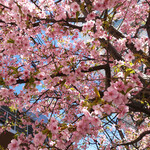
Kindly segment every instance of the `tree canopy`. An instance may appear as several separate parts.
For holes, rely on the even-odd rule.
[[[18,117],[15,121],[10,117],[3,124],[0,128],[0,133],[10,130],[13,125],[17,126],[23,129],[27,126],[32,126],[32,134],[27,135],[26,132],[17,132],[8,146],[8,150],[39,150],[65,150],[86,149],[94,146],[94,149],[105,150],[109,150],[122,149],[126,150],[133,149],[146,150],[150,149],[150,0],[0,0],[0,100],[0,106],[6,106]],[[38,119],[41,115],[48,119]],[[0,114],[2,118],[6,114]],[[34,113],[34,118],[30,116]]]

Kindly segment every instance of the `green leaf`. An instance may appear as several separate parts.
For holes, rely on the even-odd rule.
[[[2,77],[0,77],[0,85],[5,85],[5,83]]]
[[[11,112],[15,112],[17,110],[14,106],[10,106],[9,108]]]
[[[7,43],[14,43],[15,41],[14,40],[10,38],[11,39],[7,40]]]
[[[52,138],[52,134],[50,130],[47,135],[49,138]]]
[[[69,132],[73,132],[76,131],[76,127],[74,126],[72,126],[68,128]]]
[[[76,20],[78,23],[79,12],[78,10],[76,13]]]
[[[80,7],[81,11],[84,11],[85,7],[84,8],[84,3],[85,2],[81,3]]]
[[[89,12],[91,11],[92,7],[93,6],[89,4],[87,7]]]
[[[125,76],[125,82],[127,77],[127,76],[133,73],[135,73],[135,71],[131,69],[127,68],[129,69],[126,69]]]
[[[36,80],[31,76],[30,80],[29,78],[29,83],[32,83]]]
[[[20,73],[18,71],[18,67],[10,66],[8,66],[8,68],[13,70],[13,72],[12,72],[8,75],[16,74]]]
[[[34,75],[36,75],[40,73],[41,72],[37,69],[33,74]]]
[[[4,147],[0,145],[0,150],[5,150],[5,148]]]
[[[89,95],[86,95],[85,100],[88,100],[89,99]]]
[[[41,132],[44,134],[47,134],[49,131],[47,128]]]
[[[131,87],[129,87],[126,92],[127,93],[133,88]]]
[[[9,68],[16,71],[17,69],[18,71],[18,67],[10,66],[7,67]]]
[[[109,22],[105,21],[103,23],[103,27],[108,30],[109,24]]]
[[[96,46],[94,44],[91,49],[93,49],[91,50],[95,49]]]
[[[74,91],[76,89],[74,88],[70,88],[70,90]]]
[[[123,95],[127,95],[126,94],[123,90],[119,93],[122,93]]]
[[[41,132],[44,134],[48,134],[46,135],[50,138],[52,138],[52,134],[50,130],[46,129]]]
[[[100,95],[98,90],[95,86],[94,88],[94,91],[96,94],[99,99],[100,97]]]
[[[105,102],[105,100],[101,98],[98,99],[98,104],[104,104]]]
[[[66,80],[65,78],[62,82],[61,80],[61,87],[65,84]]]
[[[27,88],[29,84],[28,82],[27,82],[24,87],[24,89],[28,89]]]

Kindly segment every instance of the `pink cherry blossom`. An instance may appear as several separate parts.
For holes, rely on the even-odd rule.
[[[12,85],[16,83],[16,79],[14,77],[10,77],[7,82],[9,85]]]
[[[128,112],[129,110],[127,106],[123,105],[122,105],[120,106],[119,107],[119,113],[118,118],[120,118],[124,116],[124,114]]]
[[[122,80],[118,80],[117,83],[116,81],[114,85],[118,92],[119,91],[120,93],[120,91],[124,91],[125,90],[125,86],[123,81]]]
[[[131,52],[125,55],[125,59],[126,61],[130,61],[134,60],[135,57],[134,56]]]
[[[136,39],[135,42],[135,46],[137,50],[138,51],[142,49],[142,44],[141,40]]]
[[[73,4],[72,2],[70,6],[73,12],[81,11],[80,10],[80,8],[78,4],[76,3],[78,2],[73,2]]]
[[[42,145],[43,145],[45,138],[46,140],[46,135],[43,135],[40,131],[37,135],[36,133],[33,140],[35,145],[35,146]]]
[[[136,74],[131,74],[131,77],[132,81],[137,82],[135,81],[139,81],[138,75]]]
[[[110,106],[109,104],[105,104],[103,107],[105,113],[106,112],[109,116],[112,112],[116,112],[115,111],[114,107]]]
[[[104,108],[100,107],[100,105],[95,105],[93,106],[94,112],[96,115],[100,115],[101,117],[103,110],[103,109]]]
[[[101,126],[101,122],[99,118],[97,117],[93,117],[91,120],[92,125],[97,126]]]
[[[42,72],[37,75],[38,79],[43,80],[45,76],[45,74],[46,73]]]
[[[22,141],[16,141],[18,140],[14,139],[10,141],[12,142],[8,145],[8,149],[11,150],[21,150],[20,146],[19,146],[21,142]]]
[[[91,20],[95,19],[96,14],[93,12],[89,14],[88,14],[86,19],[89,20]]]
[[[11,131],[14,127],[22,129],[23,133],[17,133],[12,141],[8,145],[8,149],[12,150],[23,149],[37,150],[58,149],[62,150],[87,149],[91,149],[92,145],[96,146],[100,149],[132,149],[134,145],[138,145],[138,149],[146,149],[150,147],[149,124],[149,97],[150,51],[149,47],[150,43],[149,25],[150,19],[149,4],[149,0],[83,0],[74,1],[52,0],[0,0],[0,103],[0,120],[3,120],[0,132],[4,134]],[[32,133],[26,128],[32,126]],[[138,138],[143,134],[143,138]]]
[[[109,102],[116,98],[117,98],[119,93],[117,92],[118,91],[113,88],[113,87],[109,87],[105,93],[104,91],[104,99],[105,99]]]
[[[114,99],[113,102],[115,104],[118,106],[123,103],[124,97],[125,96],[121,94],[121,93],[119,93],[117,98]]]

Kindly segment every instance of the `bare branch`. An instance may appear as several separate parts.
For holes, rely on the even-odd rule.
[[[118,144],[114,147],[112,148],[114,148],[118,146],[122,146],[131,145],[136,143],[140,141],[141,139],[142,141],[142,138],[148,134],[150,134],[150,130],[146,130],[148,131],[145,131],[139,135],[136,139],[130,142],[119,144]]]
[[[117,61],[122,60],[123,60],[123,59],[119,53],[117,51],[112,44],[103,38],[98,40],[102,43],[100,44],[103,44],[103,47],[107,50],[108,50],[110,54],[111,54],[113,58],[119,60]]]
[[[11,10],[12,9],[0,3],[0,6],[4,6],[3,7]]]

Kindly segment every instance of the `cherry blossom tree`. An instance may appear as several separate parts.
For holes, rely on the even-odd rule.
[[[150,149],[150,45],[150,0],[50,0],[0,0],[0,83],[1,87],[0,92],[0,106],[7,106],[13,111],[17,112],[18,119],[15,123],[18,127],[23,128],[28,125],[32,126],[33,132],[27,136],[25,132],[15,134],[14,138],[8,146],[8,150],[20,150],[24,149],[37,150],[46,150],[51,149],[64,150],[87,149],[90,145],[95,145],[95,149],[107,150],[114,149]],[[10,130],[14,124],[14,120],[10,118],[0,129],[1,134],[6,130]],[[42,120],[38,121],[33,121],[28,112],[35,114],[37,118],[42,114],[47,117],[47,121]]]

